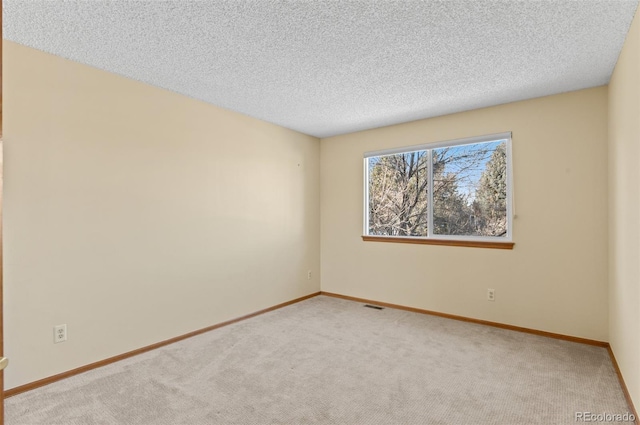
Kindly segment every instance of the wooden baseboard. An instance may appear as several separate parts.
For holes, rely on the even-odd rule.
[[[355,301],[367,304],[371,304],[408,311],[462,321],[490,326],[510,330],[542,336],[596,346],[605,348],[609,346],[608,342],[587,339],[527,328],[472,318],[411,307],[355,297],[332,293],[322,291],[321,295],[344,299],[346,300]]]
[[[635,424],[640,425],[640,418],[638,417],[638,413],[635,407],[625,382],[614,354],[610,345],[608,343],[607,348],[608,352],[617,375],[622,389],[628,404],[631,411],[635,417]]]
[[[289,301],[230,320],[223,322],[176,337],[121,354],[58,374],[16,387],[5,391],[3,396],[6,398],[44,386],[61,380],[79,374],[122,360],[192,337],[207,332],[275,310],[297,303],[316,296],[320,295],[320,291],[312,294]]]

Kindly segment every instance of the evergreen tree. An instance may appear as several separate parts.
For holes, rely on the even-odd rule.
[[[501,236],[506,234],[506,208],[507,186],[506,147],[504,143],[496,147],[481,176],[478,187],[476,191],[474,205],[473,205],[479,227],[479,234],[487,236]]]

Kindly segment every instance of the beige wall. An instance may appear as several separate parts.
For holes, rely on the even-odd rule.
[[[463,316],[604,341],[608,339],[607,271],[607,88],[597,88],[530,100],[325,139],[321,139],[321,220],[322,290]],[[361,240],[363,224],[363,152],[495,133],[513,131],[513,160],[516,214],[513,231],[515,246],[513,251],[473,248],[367,242]],[[496,289],[496,302],[486,301],[487,287]]]
[[[6,388],[10,388],[318,291],[319,287],[319,140],[165,91],[5,41],[4,63],[5,147],[5,348],[11,364],[6,373]],[[67,323],[69,341],[53,345],[53,325]],[[313,278],[307,281],[307,270],[312,270]]]
[[[640,141],[640,14],[636,13],[633,23],[613,74],[609,87],[609,223],[610,227],[609,264],[610,275],[609,286],[609,324],[610,343],[636,408],[640,408]]]

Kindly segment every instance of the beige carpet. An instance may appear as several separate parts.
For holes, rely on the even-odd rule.
[[[386,424],[576,424],[575,412],[624,413],[629,411],[606,349],[393,309],[373,310],[355,302],[320,296],[29,392],[6,399],[6,425],[73,424],[192,424]]]

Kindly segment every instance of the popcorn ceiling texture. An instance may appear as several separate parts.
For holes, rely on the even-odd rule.
[[[362,0],[328,1],[231,0],[215,1],[72,1],[4,0],[4,37],[19,43],[182,94],[311,135],[324,137],[551,94],[608,84],[639,0],[529,1],[470,1]]]

